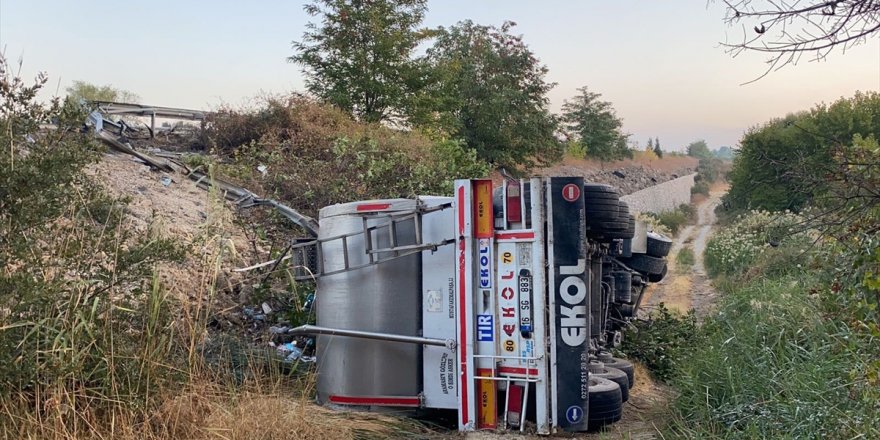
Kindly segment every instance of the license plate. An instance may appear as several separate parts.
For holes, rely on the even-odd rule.
[[[532,278],[530,274],[527,270],[522,270],[518,280],[519,291],[520,321],[520,332],[533,332],[532,309],[531,299],[532,295]]]

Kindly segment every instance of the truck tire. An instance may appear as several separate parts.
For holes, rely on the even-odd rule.
[[[595,430],[620,420],[622,416],[623,403],[621,390],[618,384],[610,380],[592,375],[591,374],[588,383],[588,429]]]
[[[632,363],[625,359],[613,357],[609,352],[600,352],[597,359],[604,364],[606,368],[614,368],[623,371],[628,376],[629,389],[632,389],[635,383],[634,380],[634,368]]]
[[[588,222],[597,221],[614,221],[618,219],[619,215],[619,208],[616,204],[612,205],[608,204],[590,203],[585,204],[585,214]]]
[[[650,275],[659,274],[663,271],[666,265],[666,261],[664,259],[651,256],[644,254],[633,254],[633,256],[629,258],[623,259],[623,263],[630,268],[639,272]]]
[[[602,372],[590,374],[594,376],[607,379],[618,384],[621,391],[621,398],[622,402],[627,402],[629,397],[629,378],[625,372],[616,368],[605,366],[602,370]]]
[[[665,257],[669,254],[672,246],[672,240],[669,238],[661,234],[653,232],[649,232],[647,235],[647,255],[660,258]]]
[[[648,274],[648,280],[649,282],[656,283],[662,281],[665,277],[667,273],[668,267],[669,266],[665,265],[664,266],[661,272],[657,274]]]
[[[584,183],[584,191],[585,195],[598,195],[609,194],[613,195],[617,198],[619,198],[619,193],[616,187],[611,185],[595,183]]]

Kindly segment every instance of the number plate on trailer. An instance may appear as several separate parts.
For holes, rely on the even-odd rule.
[[[533,330],[531,296],[532,298],[532,276],[528,270],[524,269],[520,271],[520,275],[518,279],[519,292],[520,322],[520,331],[524,333],[531,333]]]

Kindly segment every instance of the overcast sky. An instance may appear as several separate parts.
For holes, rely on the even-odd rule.
[[[760,76],[765,67],[763,56],[754,53],[731,59],[719,43],[741,38],[740,29],[726,27],[722,5],[704,0],[621,1],[430,0],[426,26],[450,25],[467,18],[483,24],[498,24],[511,19],[532,50],[549,68],[548,80],[559,84],[549,94],[554,112],[582,86],[588,86],[614,104],[627,132],[643,145],[649,137],[659,137],[664,149],[680,149],[694,139],[706,139],[712,147],[737,144],[744,130],[771,118],[863,91],[880,89],[880,37],[846,53],[835,53],[823,62],[802,62],[748,85],[739,85]],[[77,80],[120,87],[139,94],[143,103],[211,110],[221,103],[239,104],[262,92],[285,92],[304,88],[300,68],[286,62],[292,40],[299,39],[309,18],[303,11],[303,1],[126,1],[0,0],[0,47],[11,61],[24,60],[23,74],[29,78],[39,70],[50,74],[51,94]]]

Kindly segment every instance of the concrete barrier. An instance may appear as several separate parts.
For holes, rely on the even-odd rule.
[[[691,190],[694,185],[696,173],[684,176],[650,187],[641,190],[631,194],[621,197],[621,199],[627,203],[632,212],[649,212],[658,213],[673,210],[679,206],[690,202],[691,194]]]

